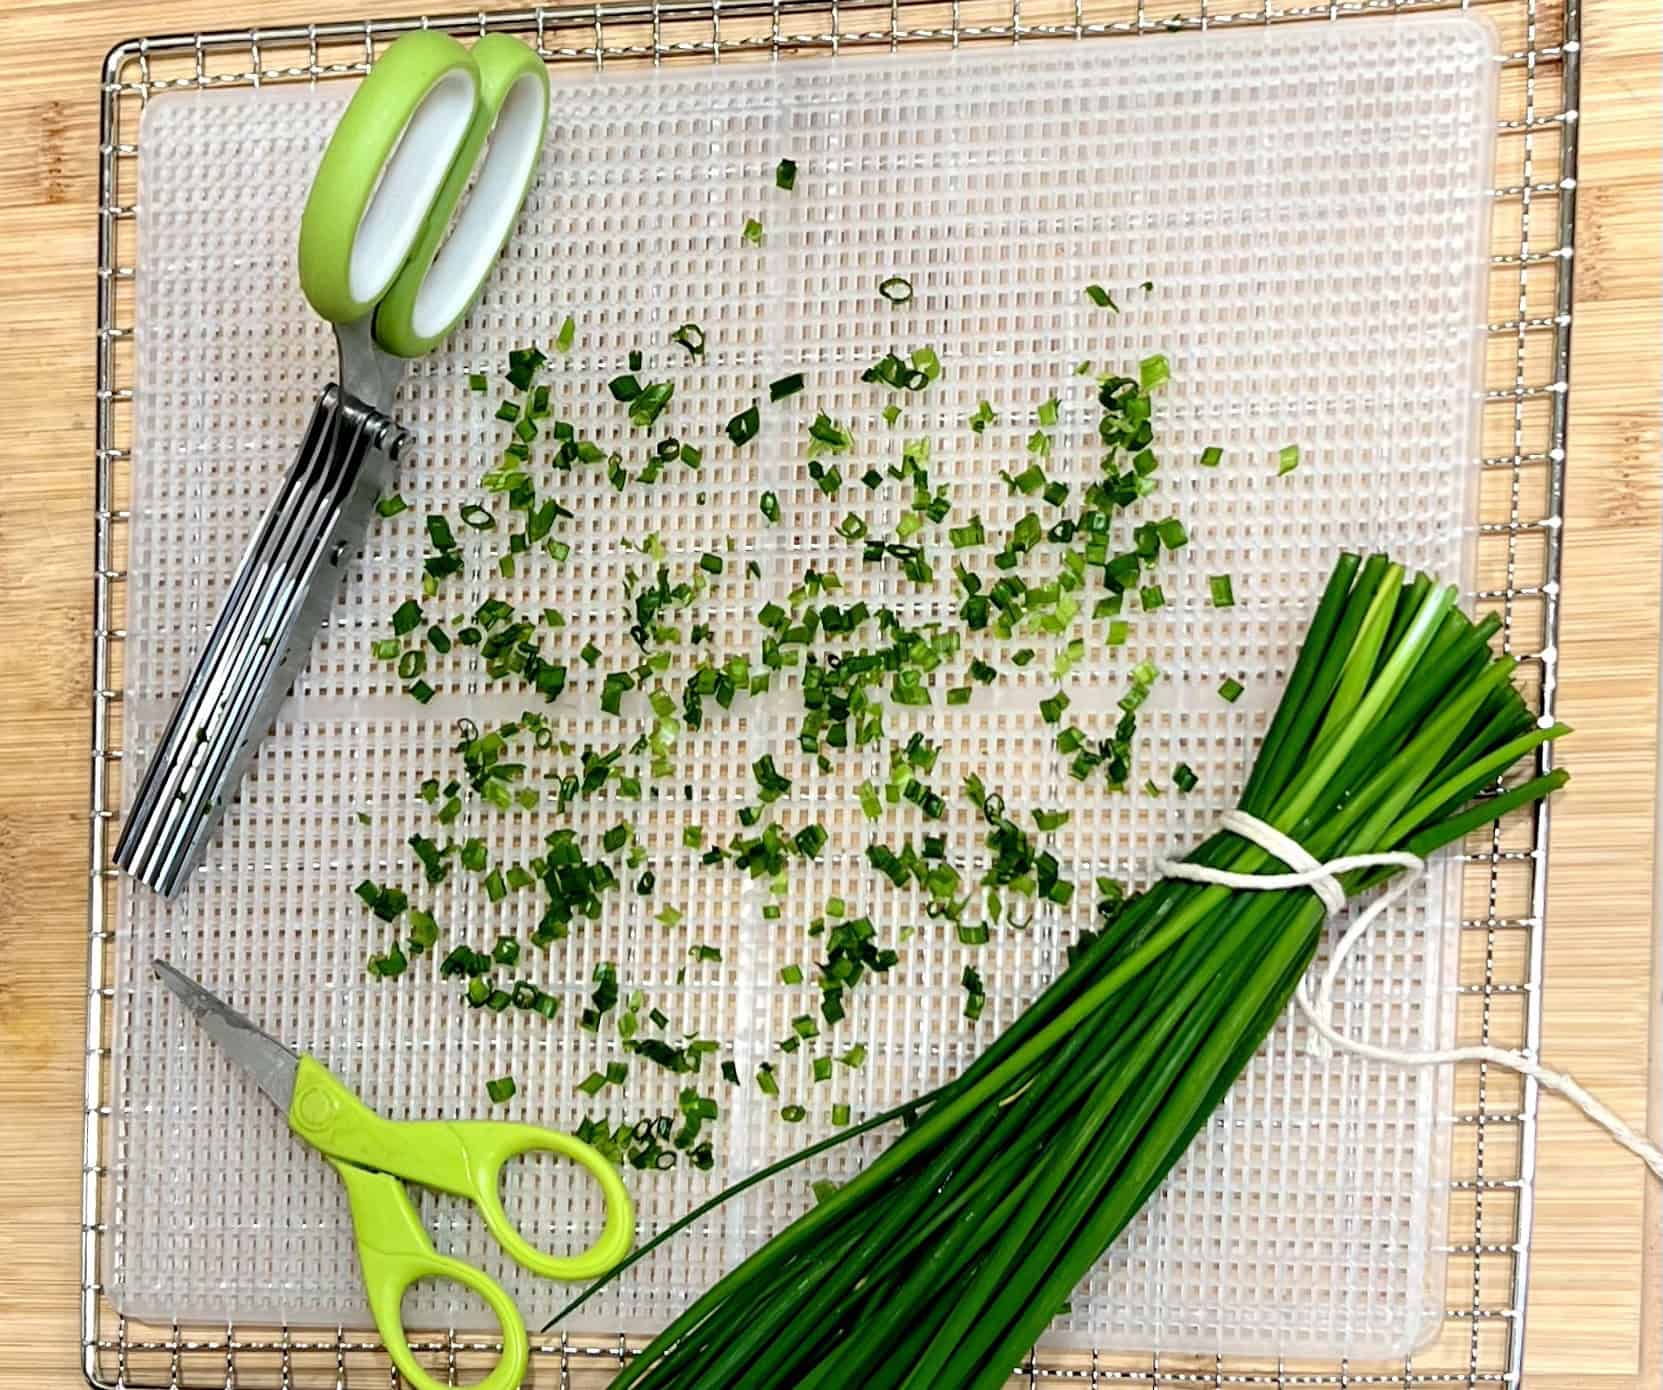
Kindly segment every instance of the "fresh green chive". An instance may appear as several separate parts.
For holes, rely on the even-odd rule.
[[[778,402],[800,393],[804,388],[804,376],[800,373],[793,373],[769,383],[770,402]]]
[[[893,304],[906,304],[914,298],[914,286],[905,276],[893,275],[880,282],[878,289],[880,295]]]
[[[750,218],[745,222],[742,232],[742,238],[746,243],[756,246],[762,246],[764,231],[762,223],[754,218]]]
[[[486,1082],[486,1089],[490,1100],[496,1104],[504,1104],[515,1095],[517,1090],[516,1083],[512,1076],[505,1076],[500,1078],[491,1079]]]
[[[760,415],[757,405],[753,405],[729,419],[724,429],[734,446],[743,446],[756,436],[760,425]]]
[[[798,167],[795,161],[788,159],[781,159],[776,167],[775,175],[776,187],[788,191],[794,190]]]
[[[1226,608],[1234,606],[1234,599],[1232,578],[1228,575],[1209,576],[1208,583],[1213,607]]]
[[[1220,684],[1218,688],[1220,696],[1227,702],[1232,703],[1236,702],[1244,691],[1245,687],[1238,681],[1227,676]]]
[[[1106,308],[1118,312],[1118,307],[1109,292],[1099,284],[1092,283],[1085,288],[1085,293],[1094,305],[1100,308]]]
[[[771,491],[765,491],[761,496],[759,504],[762,513],[769,523],[774,524],[779,522],[781,514],[780,505],[776,494]]]
[[[1289,445],[1280,449],[1278,457],[1278,476],[1283,476],[1293,471],[1298,467],[1300,460],[1300,450],[1298,445]]]
[[[1199,461],[1202,466],[1212,468],[1220,465],[1223,455],[1223,449],[1218,446],[1207,446],[1202,451]]]
[[[706,336],[701,326],[697,323],[687,322],[677,327],[671,335],[671,341],[685,349],[691,359],[697,360],[705,354]]]

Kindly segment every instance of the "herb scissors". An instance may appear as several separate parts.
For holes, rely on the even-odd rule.
[[[143,777],[115,852],[115,863],[158,892],[176,895],[200,858],[253,753],[307,655],[408,435],[390,416],[405,359],[428,353],[448,335],[474,301],[516,221],[541,151],[549,108],[548,71],[535,51],[505,34],[483,36],[471,50],[442,33],[423,30],[404,35],[387,49],[357,90],[328,142],[299,223],[299,281],[308,302],[336,331],[340,378],[320,393],[298,452],[261,520]]]
[[[177,995],[204,1031],[250,1074],[258,1088],[284,1112],[291,1130],[321,1153],[346,1184],[365,1288],[375,1324],[396,1368],[414,1390],[443,1390],[443,1384],[423,1369],[412,1354],[402,1323],[401,1299],[409,1286],[424,1278],[450,1279],[481,1297],[499,1320],[503,1346],[501,1359],[476,1390],[511,1390],[521,1384],[530,1358],[525,1324],[509,1295],[482,1270],[436,1251],[403,1184],[407,1181],[472,1200],[496,1242],[522,1266],[541,1276],[571,1282],[589,1280],[607,1271],[628,1252],[634,1237],[634,1209],[617,1169],[593,1147],[569,1135],[535,1126],[495,1121],[394,1122],[374,1114],[314,1057],[296,1054],[181,972],[159,959],[152,964],[158,977]],[[498,1194],[499,1175],[506,1161],[531,1151],[550,1151],[577,1161],[598,1180],[605,1202],[605,1226],[593,1245],[578,1255],[562,1257],[542,1253],[523,1238],[507,1217]]]

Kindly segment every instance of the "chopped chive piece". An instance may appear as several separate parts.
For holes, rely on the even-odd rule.
[[[1139,593],[1143,611],[1150,612],[1160,609],[1165,603],[1165,596],[1162,588],[1158,583],[1141,587]]]
[[[1206,467],[1218,467],[1223,457],[1223,449],[1218,446],[1208,446],[1203,449],[1199,461],[1200,465]]]
[[[399,658],[397,670],[400,680],[412,680],[424,673],[426,665],[426,654],[418,649],[413,649],[403,653]]]
[[[388,661],[398,660],[401,652],[401,643],[395,638],[377,639],[372,645],[372,654],[377,660]]]
[[[430,702],[436,692],[432,686],[424,680],[419,679],[406,688],[408,693],[418,702],[425,705]]]
[[[643,388],[630,402],[628,415],[632,424],[641,428],[650,428],[656,421],[674,394],[674,382],[665,381],[651,384]]]
[[[980,399],[976,411],[967,418],[967,422],[971,430],[978,435],[983,433],[988,425],[996,422],[998,416],[991,406],[985,399]]]
[[[846,1127],[850,1122],[850,1106],[846,1103],[835,1103],[831,1109],[831,1120],[833,1125],[837,1127]]]
[[[764,1062],[757,1071],[755,1079],[760,1090],[771,1097],[777,1097],[779,1093],[778,1083],[771,1063]]]
[[[468,379],[469,389],[476,393],[483,393],[488,390],[488,380],[485,374],[479,373],[470,373]]]
[[[801,392],[804,388],[804,378],[801,373],[793,373],[769,383],[770,402],[777,402],[788,398]]]
[[[893,304],[906,304],[914,298],[914,289],[912,283],[905,276],[893,275],[880,282],[878,289],[880,295]]]
[[[1296,469],[1300,461],[1300,451],[1297,445],[1284,446],[1279,452],[1278,459],[1278,476],[1286,475]]]
[[[750,218],[745,222],[742,232],[742,239],[751,245],[762,246],[764,231],[762,223],[754,218]]]
[[[771,524],[779,522],[781,514],[780,505],[777,496],[771,491],[765,491],[761,496],[759,505],[763,515]]]
[[[1244,691],[1245,687],[1239,682],[1233,678],[1227,677],[1220,683],[1218,690],[1221,697],[1227,702],[1232,703],[1236,702]]]
[[[498,1104],[505,1103],[515,1095],[517,1090],[516,1082],[511,1075],[486,1081],[486,1089],[491,1102]]]
[[[520,415],[520,406],[511,400],[504,400],[499,405],[494,418],[510,422],[517,421]]]
[[[788,159],[781,159],[776,167],[775,175],[776,187],[788,191],[794,190],[798,167],[795,161]]]
[[[702,571],[714,575],[723,573],[724,563],[719,555],[708,552],[700,556],[699,567]]]
[[[518,962],[520,954],[520,946],[515,938],[500,935],[491,952],[493,958],[497,963],[507,966],[513,966]]]
[[[400,495],[396,493],[390,496],[381,498],[376,502],[376,511],[383,518],[389,518],[409,509],[409,503]]]
[[[573,345],[575,337],[575,319],[569,315],[563,321],[554,341],[555,349],[563,354],[568,353]]]
[[[1050,724],[1058,723],[1063,712],[1068,708],[1070,701],[1066,693],[1060,691],[1055,694],[1042,700],[1039,707],[1043,719]]]
[[[677,327],[671,335],[671,341],[685,349],[688,353],[690,358],[696,360],[704,355],[707,335],[698,323],[688,322]]]
[[[1177,517],[1169,517],[1156,523],[1156,531],[1161,542],[1168,550],[1176,550],[1187,544],[1189,538],[1186,529]]]
[[[1155,354],[1142,360],[1139,365],[1140,383],[1144,391],[1152,390],[1169,380],[1170,374],[1168,359],[1163,354]]]
[[[1234,606],[1233,584],[1230,575],[1209,576],[1208,583],[1212,602],[1215,607],[1226,608]]]
[[[745,444],[755,437],[759,429],[760,417],[758,407],[754,404],[747,409],[732,417],[725,426],[725,430],[731,442],[737,447]]]
[[[1098,308],[1108,308],[1118,313],[1118,307],[1109,292],[1099,284],[1093,283],[1085,287],[1085,294]]]
[[[788,985],[800,984],[803,979],[803,973],[800,966],[792,964],[784,967],[780,970],[779,977],[782,983]]]
[[[1193,790],[1199,779],[1191,767],[1186,762],[1180,762],[1173,770],[1173,781],[1181,793],[1187,793]]]
[[[414,630],[422,621],[423,616],[421,608],[412,600],[405,600],[392,614],[392,625],[394,633],[399,636],[403,636]]]

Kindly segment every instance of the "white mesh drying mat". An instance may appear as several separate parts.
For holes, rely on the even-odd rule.
[[[614,1029],[577,1026],[597,961],[684,1028],[731,1043],[744,1086],[704,1073],[721,1102],[714,1169],[632,1175],[644,1236],[727,1182],[827,1131],[833,1102],[864,1115],[949,1077],[1060,968],[1064,945],[1091,920],[1093,874],[1140,880],[1153,856],[1196,840],[1236,794],[1318,588],[1339,548],[1377,548],[1469,586],[1495,49],[1480,20],[1445,16],[1377,24],[1150,38],[1139,43],[557,77],[548,151],[518,231],[466,328],[408,374],[397,412],[421,441],[398,482],[413,510],[379,525],[191,890],[173,907],[129,887],[120,895],[112,1069],[108,1292],[132,1317],[332,1324],[365,1321],[341,1185],[151,983],[147,962],[162,954],[334,1069],[393,1117],[481,1116],[486,1078],[513,1073],[520,1092],[502,1113],[568,1128],[609,1107],[574,1084],[620,1052]],[[629,663],[621,606],[632,542],[656,532],[678,572],[718,548],[727,568],[690,618],[711,623],[716,651],[755,651],[753,612],[817,566],[914,623],[949,614],[948,575],[924,590],[862,563],[832,528],[851,508],[892,526],[893,489],[822,498],[804,472],[805,425],[822,408],[853,429],[845,476],[896,461],[904,436],[931,439],[934,474],[998,536],[1030,507],[998,479],[1022,468],[1039,403],[1062,399],[1051,471],[1081,481],[1096,469],[1092,384],[1074,364],[1124,368],[1157,351],[1172,362],[1158,416],[1159,488],[1141,515],[1182,517],[1191,543],[1164,565],[1165,609],[1133,616],[1130,644],[1110,650],[1093,622],[1087,657],[1063,682],[1082,725],[1103,730],[1137,659],[1164,671],[1139,733],[1138,771],[1168,790],[1115,795],[1070,781],[1039,716],[1056,641],[1019,672],[996,641],[966,643],[1005,672],[965,708],[907,709],[890,711],[891,739],[920,730],[943,748],[933,783],[949,793],[973,770],[1015,806],[1072,809],[1052,847],[1082,888],[1071,905],[967,948],[866,866],[857,783],[886,776],[888,753],[848,752],[823,776],[796,750],[794,681],[682,734],[661,797],[579,802],[570,819],[587,842],[633,818],[658,879],[651,898],[625,891],[529,971],[563,1002],[557,1019],[466,1010],[428,957],[392,984],[367,978],[365,958],[386,939],[351,894],[362,877],[421,883],[405,839],[433,825],[416,783],[453,767],[454,719],[497,722],[536,702],[458,660],[438,663],[433,704],[420,708],[367,649],[419,582],[425,513],[466,503],[502,429],[467,373],[499,371],[510,348],[549,341],[570,312],[577,343],[549,369],[556,413],[603,441],[641,450],[603,386],[633,346],[678,383],[670,427],[705,446],[704,467],[617,492],[597,469],[562,478],[569,560],[524,564],[510,581],[482,562],[438,610],[453,616],[493,595],[568,618],[543,644],[575,677],[551,713],[563,738],[604,749],[644,727],[640,704],[615,721],[597,710],[599,672]],[[125,726],[128,795],[335,355],[295,284],[292,246],[305,183],[348,91],[330,87],[158,96],[145,113]],[[1345,1059],[1314,1062],[1285,1021],[1160,1192],[1078,1292],[1047,1344],[1362,1355],[1406,1353],[1441,1316],[1448,1143],[1446,1080]],[[1438,864],[1355,961],[1340,1003],[1346,1025],[1402,1047],[1433,1044],[1451,1031],[1458,866]],[[572,1329],[652,1330],[810,1202],[809,1178],[847,1173],[879,1147],[875,1138],[737,1200],[585,1307]],[[681,827],[726,842],[764,751],[795,781],[775,813],[790,830],[818,818],[832,837],[815,866],[794,868],[778,921],[763,917],[767,885],[699,862]],[[871,917],[902,963],[853,993],[848,1018],[790,1057],[774,1046],[819,996],[778,973],[816,958],[805,926],[833,893]],[[515,1175],[511,1200],[530,1236],[554,1247],[584,1240],[592,1210],[566,1170],[536,1164]],[[427,894],[449,944],[529,931],[540,910],[530,892],[491,905],[470,874]],[[502,1260],[463,1206],[425,1199],[438,1243],[492,1269],[536,1325],[563,1294]],[[892,430],[859,371],[886,349],[926,343],[940,353],[942,376]],[[471,811],[464,825],[505,861],[530,858],[555,815]],[[800,368],[809,389],[764,413],[761,437],[737,454],[719,428],[769,380]],[[678,1079],[637,1060],[614,1116],[673,1109]],[[969,807],[950,795],[949,854],[973,869],[978,839]],[[423,1290],[408,1318],[467,1327],[475,1310]],[[813,1083],[811,1056],[860,1042],[870,1060]],[[668,336],[685,319],[703,324],[709,351],[692,366]],[[962,1017],[966,962],[987,981],[982,1021]],[[917,298],[898,310],[875,293],[889,272],[910,276]],[[890,844],[925,827],[905,804],[876,828]],[[979,439],[963,423],[984,396],[1002,415]],[[1233,575],[1236,607],[1209,605],[1208,575]],[[766,1058],[780,1071],[780,1101],[748,1082]],[[794,193],[773,185],[781,157],[800,164]],[[1082,295],[1092,281],[1116,293],[1118,316]],[[1201,779],[1188,797],[1170,787],[1180,760]],[[784,520],[765,525],[756,499],[776,491]],[[1277,449],[1301,447],[1297,472],[1276,476]],[[1235,706],[1215,693],[1226,675],[1248,688]],[[606,651],[594,674],[577,657],[591,638]],[[739,235],[749,216],[766,227],[760,248]],[[782,1122],[781,1101],[802,1101],[807,1121]]]

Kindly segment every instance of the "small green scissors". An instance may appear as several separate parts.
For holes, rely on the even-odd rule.
[[[403,1185],[406,1181],[472,1200],[496,1242],[523,1267],[545,1277],[570,1282],[591,1280],[610,1269],[630,1250],[634,1232],[633,1206],[616,1168],[593,1147],[564,1133],[529,1125],[489,1121],[393,1122],[374,1114],[316,1059],[291,1051],[194,981],[161,960],[154,961],[155,973],[183,1002],[201,1028],[250,1074],[256,1085],[286,1116],[291,1130],[323,1155],[346,1184],[364,1283],[375,1324],[396,1368],[415,1390],[446,1390],[414,1358],[403,1328],[401,1305],[405,1290],[423,1278],[450,1279],[480,1296],[499,1320],[503,1346],[501,1359],[476,1390],[511,1390],[521,1384],[528,1366],[529,1345],[525,1324],[507,1292],[481,1270],[435,1250]],[[599,1181],[607,1208],[602,1234],[585,1252],[565,1258],[545,1254],[526,1241],[508,1220],[497,1191],[500,1173],[507,1160],[531,1151],[551,1151],[579,1162]]]

